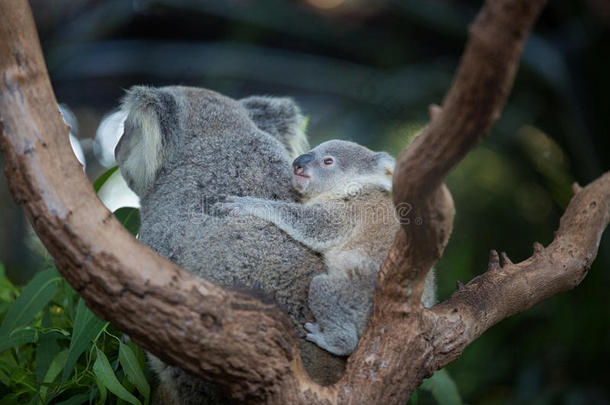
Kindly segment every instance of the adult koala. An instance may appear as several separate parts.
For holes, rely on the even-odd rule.
[[[237,101],[206,89],[183,87],[132,87],[122,101],[122,110],[127,114],[123,135],[115,151],[122,175],[141,200],[141,240],[160,254],[197,275],[224,285],[234,285],[257,289],[272,295],[293,321],[301,342],[301,348],[305,366],[314,380],[323,384],[335,382],[343,370],[344,362],[304,340],[302,325],[311,315],[307,307],[307,293],[312,277],[326,270],[321,257],[288,236],[272,224],[255,218],[242,219],[228,216],[216,216],[209,208],[226,195],[249,196],[295,202],[297,197],[291,183],[291,158],[308,149],[299,109],[290,99],[261,97],[253,97]],[[227,403],[226,399],[210,385],[176,367],[170,366],[151,356],[151,362],[160,379],[156,403],[186,404]]]

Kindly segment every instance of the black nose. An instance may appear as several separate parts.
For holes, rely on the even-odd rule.
[[[299,156],[292,162],[293,169],[304,168],[305,165],[309,163],[315,159],[313,155],[309,154],[304,154]]]

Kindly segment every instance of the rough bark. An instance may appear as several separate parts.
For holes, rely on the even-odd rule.
[[[610,218],[610,173],[577,192],[566,211],[554,241],[546,249],[536,243],[533,257],[515,265],[505,258],[502,268],[492,252],[489,270],[466,285],[444,302],[427,311],[419,302],[426,273],[441,255],[451,232],[454,210],[450,194],[442,182],[446,175],[485,135],[499,115],[511,87],[524,41],[544,0],[488,0],[473,26],[458,72],[441,108],[431,107],[431,122],[422,135],[400,156],[394,180],[395,200],[398,211],[407,204],[412,208],[381,271],[369,327],[349,361],[345,376],[331,387],[322,387],[310,381],[302,367],[296,337],[286,316],[274,307],[244,293],[199,280],[156,254],[129,235],[98,200],[69,147],[68,130],[58,111],[27,1],[21,0],[0,1],[0,115],[2,130],[0,142],[6,162],[5,171],[12,193],[56,261],[58,268],[97,315],[111,322],[157,356],[218,384],[237,400],[253,403],[295,404],[338,403],[403,403],[422,380],[460,355],[464,348],[490,326],[580,282],[596,255],[600,237]]]

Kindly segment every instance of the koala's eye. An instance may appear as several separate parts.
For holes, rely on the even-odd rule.
[[[334,163],[334,159],[330,157],[328,157],[323,160],[324,164],[328,166],[333,164]]]

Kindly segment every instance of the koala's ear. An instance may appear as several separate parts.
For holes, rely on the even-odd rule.
[[[123,134],[115,149],[115,157],[120,168],[121,173],[131,188],[141,197],[148,192],[154,181],[163,161],[163,152],[162,115],[167,108],[164,104],[170,96],[161,89],[141,86],[135,86],[128,91],[121,104],[121,109],[126,115]]]
[[[295,102],[289,98],[283,98],[260,96],[254,96],[240,100],[240,103],[244,106],[252,120],[256,124],[258,128],[268,133],[280,141],[284,145],[292,159],[302,154],[306,153],[309,149],[308,141],[304,131],[306,122]]]
[[[386,152],[376,152],[375,155],[375,159],[378,167],[379,167],[381,174],[379,181],[379,185],[387,191],[391,191],[392,187],[392,180],[394,171],[395,163],[395,159]]]

